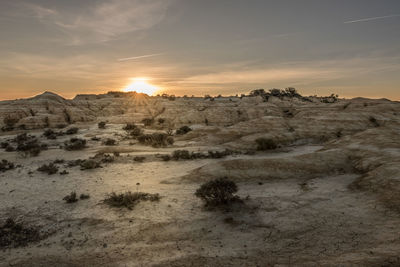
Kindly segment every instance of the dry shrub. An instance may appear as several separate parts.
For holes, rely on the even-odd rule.
[[[77,196],[75,191],[72,192],[68,195],[63,198],[64,201],[65,199],[66,203],[73,203],[78,201]]]
[[[153,133],[151,134],[146,134],[138,136],[138,138],[137,138],[139,142],[146,145],[150,145],[154,147],[165,147],[174,143],[174,139],[170,136],[169,136],[165,133]]]
[[[129,209],[131,209],[137,204],[141,201],[159,201],[160,197],[159,194],[154,194],[139,192],[135,192],[133,193],[129,191],[128,192],[117,194],[113,191],[112,193],[107,195],[107,197],[102,201],[106,204],[107,204],[112,207],[125,207]]]
[[[183,135],[193,130],[189,127],[187,126],[184,126],[180,127],[177,131],[176,129],[176,134],[179,135]]]
[[[204,201],[207,207],[212,207],[224,205],[228,205],[236,201],[240,200],[240,198],[234,195],[238,190],[236,183],[226,178],[217,178],[219,179],[212,180],[202,184],[200,188],[196,190],[195,195]]]
[[[25,227],[20,223],[15,222],[12,218],[8,218],[4,224],[0,228],[0,248],[13,248],[22,247],[28,245],[29,243],[38,241],[44,238],[40,233],[38,229],[31,227]]]
[[[257,150],[267,150],[276,149],[278,147],[275,141],[271,139],[267,138],[259,138],[255,140],[257,144]]]
[[[86,146],[86,140],[84,139],[76,138],[72,138],[69,140],[64,142],[64,148],[69,151],[76,150],[81,150],[85,148]]]
[[[38,171],[48,173],[46,174],[51,175],[57,173],[59,168],[53,163],[48,163],[50,164],[44,164],[37,169]]]
[[[72,128],[67,129],[65,133],[68,135],[70,135],[77,134],[79,130],[80,129],[76,127],[72,127]]]
[[[0,172],[3,172],[14,169],[15,168],[15,164],[4,159],[0,161]]]

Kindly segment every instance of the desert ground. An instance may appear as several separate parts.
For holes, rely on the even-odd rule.
[[[49,92],[31,98],[0,102],[1,131],[0,170],[0,266],[400,266],[400,102],[383,99],[320,97],[305,97],[292,90],[267,92],[259,90],[243,96],[199,97],[150,96],[133,93],[111,93],[100,95],[79,95],[70,100]],[[237,184],[239,201],[220,207],[209,208],[194,194],[201,184],[224,177]],[[130,207],[110,205],[104,200],[113,193],[119,194],[131,191],[157,195],[160,199],[139,201]],[[268,140],[273,146],[261,147],[257,140]],[[72,192],[77,194],[77,201],[63,199]],[[152,137],[162,133],[162,141],[154,144]],[[70,146],[77,140],[86,140],[82,147]]]

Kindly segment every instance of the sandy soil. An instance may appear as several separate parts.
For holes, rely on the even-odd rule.
[[[173,147],[158,149],[137,145],[129,145],[129,141],[120,141],[116,147],[103,147],[100,142],[90,141],[87,149],[80,151],[63,151],[56,145],[63,142],[65,137],[55,140],[49,150],[42,152],[39,157],[22,158],[15,152],[0,152],[0,157],[22,165],[14,170],[0,173],[0,222],[10,217],[27,225],[39,227],[48,237],[25,247],[0,249],[0,266],[400,266],[400,242],[399,230],[400,220],[398,213],[384,207],[372,193],[350,190],[348,186],[360,177],[361,173],[346,171],[306,178],[297,168],[275,166],[293,173],[289,178],[253,177],[249,179],[238,179],[238,195],[244,199],[244,203],[233,206],[231,210],[205,210],[201,201],[194,196],[194,192],[201,185],[201,180],[185,179],[203,167],[225,164],[239,160],[248,161],[257,160],[267,165],[277,161],[292,160],[313,155],[325,148],[325,144],[315,145],[292,146],[273,152],[258,152],[253,155],[236,155],[221,159],[207,159],[165,162],[153,156],[158,153],[165,154],[177,149],[204,151],[221,147],[209,147],[187,141],[177,141]],[[72,160],[94,156],[99,151],[122,152],[115,162],[103,164],[103,168],[82,171],[77,167],[66,167],[62,163],[60,170],[68,169],[69,175],[46,175],[35,170],[42,164],[57,159]],[[160,202],[141,202],[131,210],[109,207],[101,202],[108,192],[138,191],[160,193]],[[84,127],[79,136],[88,138],[92,136],[111,137],[122,135],[121,125],[111,125],[104,131],[98,130],[96,126],[89,125]],[[61,199],[72,191],[91,195],[89,199],[67,204]],[[144,154],[147,158],[143,163],[135,162],[132,157]]]

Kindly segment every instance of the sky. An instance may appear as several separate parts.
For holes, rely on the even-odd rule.
[[[132,88],[132,83],[157,88],[161,92],[179,95],[197,95],[212,94],[232,95],[248,92],[253,89],[295,87],[304,95],[327,95],[334,93],[347,98],[359,96],[400,100],[400,0],[150,0],[16,0],[10,1],[0,0],[0,99],[11,99],[29,97],[45,91],[52,91],[70,99],[80,93],[97,93]]]

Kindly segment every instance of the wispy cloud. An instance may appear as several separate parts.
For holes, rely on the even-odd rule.
[[[64,33],[66,37],[70,39],[70,43],[77,45],[88,43],[103,42],[118,38],[122,34],[148,29],[161,22],[164,18],[168,7],[174,0],[111,0],[96,2],[96,4],[84,5],[78,9],[51,9],[47,7],[36,4],[25,4],[20,6],[30,11],[45,24],[58,27]]]
[[[387,18],[400,17],[400,14],[395,14],[391,15],[377,17],[373,17],[361,19],[348,21],[345,21],[344,24],[347,24],[360,22],[364,22],[376,20],[387,19]]]
[[[135,60],[145,58],[153,57],[161,55],[163,55],[163,53],[157,53],[155,54],[151,54],[147,55],[137,56],[125,58],[118,59],[118,61],[122,62],[125,61]]]

